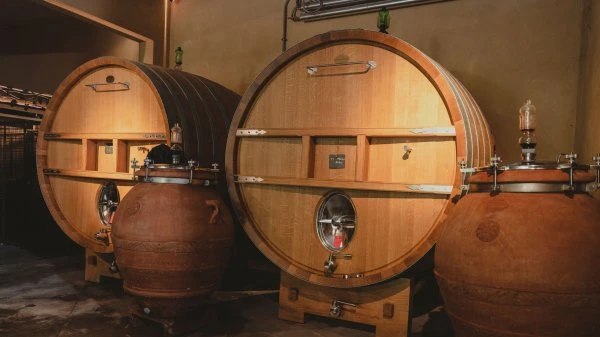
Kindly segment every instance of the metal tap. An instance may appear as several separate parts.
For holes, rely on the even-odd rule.
[[[341,317],[342,315],[343,310],[343,306],[357,307],[357,305],[352,303],[342,301],[334,299],[331,304],[329,311],[330,316],[337,318]]]
[[[330,274],[334,272],[337,267],[337,262],[334,260],[341,258],[346,260],[350,260],[353,256],[350,254],[335,254],[331,253],[325,261],[324,264],[324,268],[325,274]]]
[[[94,238],[106,244],[109,244],[109,234],[107,229],[103,228],[98,231],[98,232],[94,234]]]

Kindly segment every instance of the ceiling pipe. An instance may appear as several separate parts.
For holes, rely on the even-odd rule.
[[[378,11],[383,7],[389,9],[406,7],[426,4],[447,1],[451,0],[386,0],[384,1],[375,1],[353,6],[323,10],[312,13],[306,13],[299,16],[295,15],[291,18],[295,21],[301,21],[308,22],[332,18],[350,15],[360,14]],[[323,7],[325,7],[325,3],[330,3],[335,1],[337,5],[341,5],[341,2],[355,2],[355,0],[337,0],[327,1],[323,0]],[[314,4],[311,6],[319,6],[319,4]]]
[[[314,10],[324,10],[343,6],[355,4],[366,3],[373,0],[324,0],[320,1],[316,1],[309,4],[303,5],[296,9],[305,12],[310,12]],[[297,5],[298,7],[298,2]]]

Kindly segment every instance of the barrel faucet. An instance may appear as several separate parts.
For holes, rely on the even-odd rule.
[[[342,315],[343,310],[343,306],[357,307],[357,305],[352,303],[347,302],[334,299],[331,304],[329,311],[330,316],[337,318],[341,317]]]
[[[333,273],[337,267],[336,259],[341,258],[347,260],[351,259],[353,255],[349,254],[335,254],[331,253],[325,261],[324,264],[324,270],[326,275]]]

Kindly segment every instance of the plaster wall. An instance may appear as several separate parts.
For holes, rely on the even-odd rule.
[[[538,134],[538,158],[554,158],[556,153],[574,149],[582,19],[585,0],[456,0],[441,3],[391,10],[391,24],[390,33],[414,45],[451,71],[471,92],[482,109],[496,136],[497,152],[507,162],[519,159],[517,111],[526,98],[531,98],[538,109],[540,118]],[[199,0],[176,0],[172,3],[171,22],[171,50],[180,45],[184,51],[183,70],[207,77],[239,93],[243,93],[253,80],[281,51],[283,0],[235,0],[221,1]],[[308,23],[288,23],[288,47],[314,35],[336,29],[360,28],[375,30],[376,13]]]
[[[583,32],[584,38],[582,51],[583,59],[581,67],[580,102],[576,136],[576,149],[580,157],[582,162],[590,162],[593,156],[600,152],[600,2],[588,0],[586,3],[586,14],[584,17]]]

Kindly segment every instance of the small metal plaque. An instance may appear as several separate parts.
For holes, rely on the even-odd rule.
[[[329,157],[329,169],[341,169],[345,168],[345,154],[330,154]]]
[[[105,154],[113,154],[113,143],[106,143],[104,149]]]

